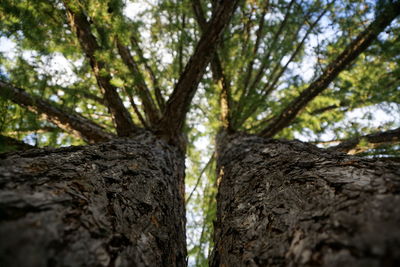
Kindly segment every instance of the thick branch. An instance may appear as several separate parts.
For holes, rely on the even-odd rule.
[[[207,29],[203,34],[196,48],[194,53],[187,64],[174,90],[167,103],[166,108],[160,123],[160,133],[168,138],[172,138],[180,133],[183,127],[184,121],[193,97],[197,89],[200,80],[207,66],[215,52],[222,33],[224,29],[227,25],[235,9],[238,0],[222,0],[215,12]]]
[[[95,53],[100,51],[101,49],[91,31],[90,24],[87,17],[82,11],[79,6],[71,4],[71,1],[65,0],[64,3],[67,10],[67,14],[70,26],[77,35],[82,48],[88,58],[100,89],[101,89],[108,106],[116,124],[116,129],[119,136],[128,136],[137,131],[138,129],[133,123],[130,114],[124,106],[122,101],[117,91],[117,88],[111,84],[111,76],[104,62],[96,58]]]
[[[363,136],[356,137],[346,140],[342,142],[338,145],[333,147],[330,147],[329,150],[333,150],[347,153],[352,154],[359,153],[365,150],[365,148],[361,147],[358,148],[358,145],[363,141],[369,142],[366,149],[375,147],[383,144],[394,143],[400,143],[400,128],[386,131],[384,132],[379,132]]]
[[[113,138],[112,134],[106,132],[103,127],[89,120],[78,114],[74,114],[69,111],[62,110],[54,105],[50,102],[35,98],[30,95],[22,89],[13,86],[0,80],[1,96],[14,102],[19,105],[27,108],[33,112],[44,115],[45,119],[53,123],[62,129],[79,137],[84,139],[87,143],[94,143],[109,140]]]
[[[145,112],[148,118],[151,125],[155,125],[159,120],[159,114],[156,106],[151,96],[150,91],[146,83],[142,74],[139,69],[138,65],[132,56],[128,47],[124,45],[117,40],[117,45],[118,51],[125,65],[127,66],[134,76],[135,84],[137,91],[139,97],[144,107]]]
[[[343,70],[356,58],[365,50],[367,49],[372,42],[378,35],[382,31],[400,14],[400,3],[396,2],[387,6],[385,11],[379,14],[375,20],[369,25],[367,29],[360,33],[358,37],[348,45],[344,51],[328,66],[320,77],[316,80],[305,90],[284,109],[279,116],[272,120],[268,127],[259,134],[264,137],[272,137],[277,133],[289,125],[297,115],[308,103],[329,86],[329,85],[339,74]]]

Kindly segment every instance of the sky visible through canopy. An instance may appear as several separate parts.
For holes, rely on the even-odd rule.
[[[209,192],[211,179],[205,177],[215,175],[211,159],[214,151],[214,136],[212,131],[208,130],[209,120],[199,110],[188,112],[188,125],[196,129],[198,138],[193,142],[194,148],[189,150],[186,165],[187,169],[186,192],[190,200],[187,205],[187,239],[189,252],[196,245],[200,243],[203,221],[206,215],[200,207],[204,192]],[[378,128],[382,125],[391,123],[395,129],[400,126],[400,108],[397,103],[384,103],[354,109],[346,113],[344,119],[327,127],[321,135],[316,136],[313,131],[306,130],[294,132],[294,137],[302,141],[328,141],[339,138],[334,129],[339,128]],[[83,59],[72,61],[66,58],[60,53],[56,53],[50,56],[42,56],[42,62],[47,62],[37,69],[39,73],[51,76],[50,83],[65,86],[72,84],[78,79],[72,69],[83,64]],[[311,35],[305,48],[306,54],[300,64],[291,63],[292,70],[291,75],[299,75],[303,81],[310,81],[314,77],[316,64],[318,60],[312,51],[319,42],[314,35]],[[137,15],[156,5],[156,0],[147,1],[127,2],[123,14],[133,20],[137,19]],[[16,57],[16,45],[12,40],[5,37],[0,37],[0,51],[7,58],[11,59]],[[161,59],[161,65],[173,64],[174,56],[166,49],[159,49],[158,53]],[[194,99],[193,103],[200,103],[204,101],[205,84],[200,84],[199,89]],[[23,51],[23,58],[29,62],[35,62],[37,54],[33,51]],[[145,30],[141,32],[142,44],[151,44],[151,32]],[[337,37],[332,29],[317,37],[332,41]],[[57,101],[65,94],[61,90],[51,96],[50,100]],[[35,139],[29,135],[23,140],[34,145]],[[206,242],[201,249],[207,254],[210,247]],[[195,266],[195,259],[193,255],[189,258],[189,265]],[[151,23],[152,18],[149,17],[147,23],[143,17],[139,17],[144,24]],[[0,69],[1,73],[8,75],[5,69]],[[83,112],[78,106],[75,112]],[[267,19],[275,19],[269,14]],[[209,70],[205,76],[211,77]],[[125,101],[124,105],[129,106],[129,102]],[[151,57],[145,53],[144,57]],[[286,57],[283,61],[290,59]]]

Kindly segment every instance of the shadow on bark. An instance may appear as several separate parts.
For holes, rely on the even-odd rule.
[[[118,139],[105,143],[90,146],[53,149],[46,148],[1,155],[0,171],[0,266],[186,266],[185,217],[183,194],[184,164],[184,156],[171,147],[146,132],[132,139]]]
[[[223,135],[218,140],[219,192],[217,198],[218,207],[215,240],[215,248],[211,261],[211,266],[398,266],[400,259],[400,164],[372,159],[365,159],[336,152],[332,152],[298,141],[282,141],[247,135],[238,134],[229,136]]]

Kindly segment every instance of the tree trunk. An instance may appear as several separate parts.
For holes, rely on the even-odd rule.
[[[298,141],[282,141],[241,134],[228,135],[222,133],[217,140],[218,149],[219,190],[217,198],[217,217],[215,238],[215,248],[210,262],[212,266],[399,266],[400,258],[400,164],[380,161],[373,159],[365,159],[336,152],[332,152]]]
[[[90,146],[53,149],[49,148],[37,149],[2,155],[0,167],[0,266],[186,266],[185,215],[183,194],[184,164],[184,156],[174,148],[159,140],[149,133],[144,133],[132,139],[115,139],[109,142]]]

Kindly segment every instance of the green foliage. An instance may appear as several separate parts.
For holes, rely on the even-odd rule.
[[[231,24],[224,34],[218,53],[224,75],[230,87],[231,121],[234,129],[256,133],[266,127],[272,119],[280,114],[328,65],[372,20],[387,1],[335,1],[243,0],[231,20]],[[133,98],[141,114],[146,117],[138,95],[138,84],[144,82],[149,88],[151,97],[157,102],[156,87],[167,101],[202,33],[190,0],[141,1],[105,0],[74,0],[73,8],[84,13],[89,19],[91,32],[96,38],[99,48],[94,57],[106,66],[100,74],[105,77],[111,77],[111,84],[115,86],[137,125],[141,124],[139,118],[132,108],[129,97]],[[97,83],[89,59],[84,55],[76,35],[69,26],[65,8],[60,0],[1,0],[0,8],[0,45],[6,40],[14,45],[14,49],[0,48],[0,77],[33,95],[50,101],[69,112],[76,112],[101,125],[109,132],[115,132],[114,124]],[[306,141],[326,141],[330,139],[342,139],[399,127],[400,93],[400,25],[398,19],[358,58],[321,94],[308,104],[291,125],[278,134],[277,138],[300,138]],[[202,79],[187,118],[185,132],[189,138],[187,180],[188,188],[193,188],[214,149],[213,145],[203,146],[203,152],[195,146],[213,138],[221,126],[220,115],[220,85],[209,68]],[[58,129],[46,120],[15,104],[0,98],[0,131],[4,135],[39,146],[82,145],[83,141]],[[198,220],[188,227],[188,231],[198,232],[198,240],[189,241],[191,261],[200,266],[206,266],[211,244],[212,221],[215,215],[214,197],[216,191],[215,162],[208,165],[188,206]],[[137,63],[139,72],[132,73],[118,54],[117,41],[129,48],[133,59]],[[399,156],[398,145],[367,149],[363,156]],[[215,1],[200,0],[207,21],[211,17]],[[371,120],[379,109],[389,118],[377,118],[380,124]],[[348,114],[358,114],[359,121]]]

